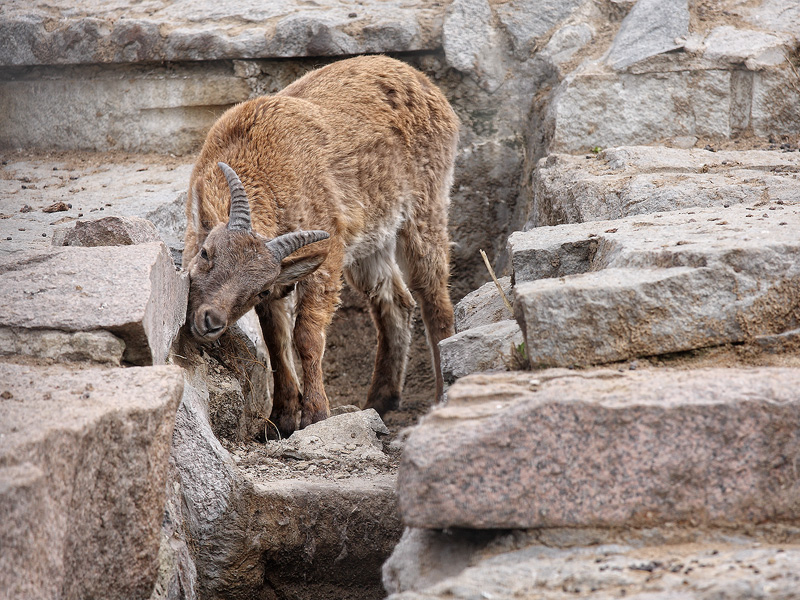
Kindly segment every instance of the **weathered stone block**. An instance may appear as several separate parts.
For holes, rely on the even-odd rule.
[[[512,316],[505,304],[495,283],[492,281],[485,284],[476,290],[468,294],[458,302],[454,309],[455,325],[456,332],[461,332],[476,327],[505,320]],[[514,294],[509,276],[498,278],[502,290],[508,300],[513,303]]]
[[[516,317],[523,327],[530,363],[534,368],[601,364],[639,356],[649,356],[741,341],[745,334],[738,319],[742,306],[737,297],[737,281],[733,273],[705,268],[674,268],[670,269],[607,269],[563,279],[546,279],[517,286]]]
[[[797,572],[800,567],[800,551],[795,544],[769,544],[741,538],[729,539],[707,543],[636,547],[628,545],[610,544],[560,549],[537,543],[515,550],[478,557],[459,573],[438,582],[429,583],[424,577],[412,583],[400,593],[389,596],[388,600],[451,600],[539,598],[549,600],[609,600],[623,595],[630,598],[691,599],[722,597],[731,600],[749,600],[755,597],[792,598],[800,582]]]
[[[448,405],[433,410],[408,437],[398,477],[398,500],[405,525],[428,528],[648,527],[666,523],[732,526],[767,522],[800,523],[800,486],[794,474],[793,457],[800,456],[800,402],[795,391],[800,383],[800,369],[708,369],[689,371],[572,372],[563,370],[528,373],[471,375],[450,388]]]
[[[556,153],[540,161],[532,176],[533,202],[528,210],[527,227],[531,227],[622,218],[639,214],[678,210],[694,207],[708,207],[765,201],[800,202],[800,190],[796,178],[800,172],[800,154],[771,151],[728,151],[710,152],[705,150],[639,146],[610,148],[590,159]]]
[[[0,587],[9,598],[58,597],[67,599],[93,597],[129,599],[148,597],[155,581],[166,477],[175,413],[184,384],[179,368],[166,366],[124,369],[88,369],[76,371],[60,367],[31,367],[0,363],[0,522]]]
[[[12,328],[19,334],[25,330],[49,329],[67,332],[92,332],[105,329],[125,342],[124,360],[137,364],[163,364],[178,330],[185,321],[188,278],[177,273],[167,248],[161,243],[149,243],[136,246],[93,248],[66,247],[16,253],[0,258],[0,269],[4,282],[0,294],[0,329]]]
[[[84,5],[78,10],[68,3],[18,2],[9,4],[0,23],[0,38],[11,41],[0,48],[0,65],[26,65],[216,60],[263,57],[332,56],[374,51],[393,52],[435,48],[440,35],[443,6],[437,3],[414,2],[410,4],[394,1],[354,6],[345,2],[327,2],[311,5],[299,2],[233,5],[203,2],[177,8],[169,2],[158,0],[143,7],[133,3],[121,3],[111,6]]]
[[[734,342],[751,341],[758,336],[779,334],[799,327],[800,246],[794,232],[800,225],[800,213],[794,204],[760,204],[756,207],[733,206],[726,209],[698,209],[617,220],[539,228],[513,234],[509,240],[516,283],[516,316],[526,335],[527,350],[534,366],[565,366],[593,364]]]
[[[616,69],[624,69],[630,65],[649,57],[682,47],[678,39],[689,34],[689,9],[687,0],[639,0],[624,19],[606,58],[607,62]]]
[[[440,342],[441,364],[442,373],[446,383],[452,383],[457,379],[471,373],[493,370],[521,368],[527,364],[527,358],[523,358],[524,338],[519,326],[515,320],[508,319],[475,327],[456,334]]]
[[[554,93],[545,115],[545,127],[552,132],[550,151],[571,153],[587,151],[595,146],[608,147],[629,144],[653,143],[666,138],[688,135],[730,137],[731,72],[723,70],[678,70],[644,74],[610,73],[600,69],[579,69],[567,76]]]

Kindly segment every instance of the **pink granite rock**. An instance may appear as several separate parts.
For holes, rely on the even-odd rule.
[[[399,473],[398,497],[405,525],[424,528],[647,527],[665,523],[712,525],[800,521],[800,485],[796,469],[800,452],[800,369],[711,369],[692,371],[553,371],[472,375],[457,382],[449,392],[449,404],[426,416],[408,439]]]
[[[173,365],[123,369],[26,366],[0,363],[0,591],[0,597],[11,599],[44,598],[89,598],[126,599],[150,597],[158,572],[159,534],[164,514],[165,487],[175,415],[184,386],[181,370]]]

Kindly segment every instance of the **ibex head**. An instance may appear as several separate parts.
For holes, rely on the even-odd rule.
[[[293,284],[315,271],[327,257],[327,249],[293,260],[289,256],[302,247],[327,238],[329,234],[323,231],[299,231],[286,234],[270,240],[253,231],[250,216],[250,206],[240,179],[231,167],[220,161],[219,166],[227,180],[231,195],[231,203],[228,223],[219,223],[205,237],[199,251],[188,264],[190,280],[189,302],[187,319],[192,335],[200,341],[213,341],[223,334],[229,324],[239,319],[244,313],[271,294]]]

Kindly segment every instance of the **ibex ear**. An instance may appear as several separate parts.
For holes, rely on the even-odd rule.
[[[285,258],[282,262],[280,273],[274,283],[279,286],[292,285],[316,271],[328,256],[326,251],[306,256]]]

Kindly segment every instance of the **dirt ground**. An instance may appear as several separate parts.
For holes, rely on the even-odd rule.
[[[371,380],[377,343],[375,329],[365,303],[360,294],[345,286],[340,307],[335,314],[328,332],[326,352],[323,363],[326,389],[332,407],[351,405],[361,406],[365,403]],[[394,435],[404,427],[414,425],[420,416],[426,413],[435,401],[435,386],[429,350],[425,336],[424,326],[417,307],[415,314],[412,342],[406,373],[405,387],[400,408],[387,414],[383,420]]]

